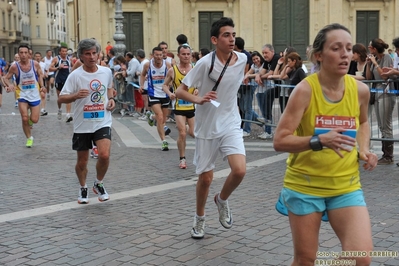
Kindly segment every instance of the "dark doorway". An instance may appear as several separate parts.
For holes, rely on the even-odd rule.
[[[276,53],[284,50],[287,46],[291,46],[295,48],[302,58],[305,58],[306,48],[309,44],[309,0],[281,0],[279,1],[273,1],[273,43]]]
[[[211,42],[210,37],[210,33],[211,25],[216,21],[223,17],[223,12],[199,12],[199,45],[198,50],[202,48],[206,48],[210,50],[213,50],[214,48]]]
[[[134,53],[138,49],[143,49],[144,47],[143,36],[143,13],[139,12],[124,12],[123,15],[124,19],[123,20],[123,30],[125,34],[126,38],[125,43],[126,47],[126,51],[129,51]]]
[[[364,44],[367,47],[370,41],[375,38],[379,38],[379,11],[357,11],[356,18],[356,42]]]

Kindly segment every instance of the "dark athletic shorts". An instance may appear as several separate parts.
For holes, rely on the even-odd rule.
[[[178,110],[173,110],[173,113],[176,115],[184,116],[188,119],[189,119],[195,116],[195,111],[193,110],[184,111]]]
[[[55,86],[58,91],[62,91],[62,89],[65,83],[56,83]]]
[[[168,98],[159,98],[148,96],[149,107],[150,106],[152,106],[156,104],[161,104],[162,109],[163,108],[167,108],[169,107],[170,99]]]
[[[104,139],[108,139],[111,140],[111,128],[109,127],[105,127],[98,130],[93,133],[74,133],[72,141],[72,149],[78,151],[82,151],[92,149],[92,143],[98,140]]]

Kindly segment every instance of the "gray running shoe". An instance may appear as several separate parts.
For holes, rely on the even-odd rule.
[[[219,220],[221,224],[224,228],[229,229],[232,227],[233,221],[232,215],[228,204],[228,203],[227,199],[224,204],[220,203],[218,200],[218,195],[220,194],[216,194],[214,198],[215,204],[217,205],[219,214]]]
[[[192,227],[191,233],[191,237],[195,239],[201,239],[204,237],[205,233],[204,228],[205,230],[205,218],[196,217],[198,216],[196,214],[194,217],[193,229]]]

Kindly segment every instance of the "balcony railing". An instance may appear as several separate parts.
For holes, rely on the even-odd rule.
[[[58,47],[60,43],[60,40],[55,39],[51,39],[50,41],[50,45],[53,47]]]
[[[8,31],[8,43],[18,43],[22,41],[22,32],[20,31],[10,30],[12,31]]]

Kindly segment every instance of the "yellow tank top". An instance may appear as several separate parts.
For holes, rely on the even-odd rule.
[[[177,98],[172,101],[172,104],[173,110],[184,111],[193,111],[195,110],[195,106],[193,103],[180,99]],[[180,86],[181,82],[185,76],[185,74],[181,73],[177,66],[175,64],[173,67],[174,72],[173,87],[173,91],[175,92],[179,86]],[[189,93],[193,94],[195,88],[189,88],[188,91]]]
[[[325,197],[330,197],[352,192],[361,188],[359,172],[359,165],[357,155],[357,149],[355,148],[350,152],[342,151],[344,158],[339,157],[332,149],[325,148],[320,151],[314,151],[310,150],[298,153],[291,153],[287,160],[287,168],[284,180],[284,186],[298,192],[311,195]],[[310,85],[312,93],[309,105],[303,116],[301,121],[294,134],[298,136],[309,136],[321,134],[327,132],[333,128],[342,127],[348,129],[342,134],[347,134],[356,138],[356,133],[359,126],[359,119],[360,111],[358,97],[358,90],[356,82],[352,77],[346,75],[344,79],[345,89],[343,97],[339,102],[333,103],[327,100],[323,94],[318,78],[317,73],[307,77],[306,80]]]

